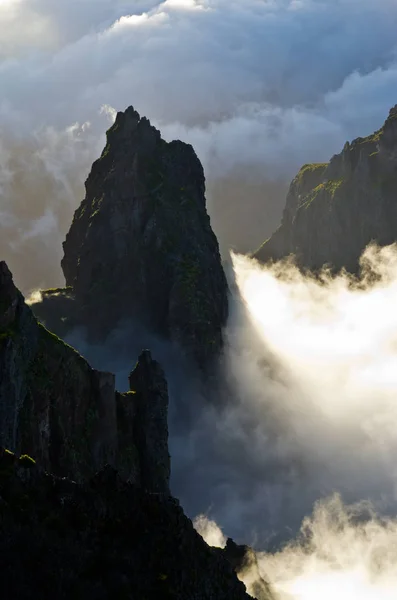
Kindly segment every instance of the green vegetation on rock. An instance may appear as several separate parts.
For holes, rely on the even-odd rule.
[[[23,467],[24,468],[32,468],[36,465],[36,461],[33,458],[26,454],[22,455],[21,455],[18,461],[19,466]]]
[[[328,165],[328,163],[309,163],[304,165],[303,165],[297,175],[296,178],[297,179],[299,184],[302,182],[303,178],[309,174],[321,172],[319,171],[325,171]]]
[[[369,243],[374,240],[380,247],[395,243],[397,239],[396,181],[397,155],[397,106],[395,106],[381,128],[366,137],[358,137],[350,143],[346,142],[340,154],[334,155],[324,173],[320,171],[318,178],[310,176],[327,165],[304,165],[291,184],[281,225],[268,241],[262,245],[256,255],[261,261],[278,260],[294,254],[297,265],[316,272],[327,264],[334,273],[343,268],[356,275],[360,272],[360,257]]]

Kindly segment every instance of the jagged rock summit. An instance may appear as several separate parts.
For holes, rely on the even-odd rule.
[[[342,152],[331,159],[329,163],[304,165],[291,184],[287,198],[281,225],[253,256],[263,262],[280,259],[294,254],[298,266],[315,271],[328,264],[334,273],[343,268],[354,274],[358,273],[360,256],[368,244],[373,241],[380,246],[386,246],[397,241],[397,104],[391,111],[382,128],[365,138],[358,138],[351,143],[346,143]]]
[[[78,324],[86,327],[91,338],[102,339],[124,319],[137,320],[154,333],[177,342],[201,366],[206,366],[219,351],[222,344],[222,329],[228,314],[228,288],[220,257],[218,242],[212,230],[206,209],[204,172],[192,146],[179,141],[166,142],[148,120],[129,107],[125,112],[118,112],[114,125],[107,131],[107,143],[100,158],[94,163],[86,184],[86,196],[75,213],[72,225],[64,243],[64,256],[61,264],[66,280],[66,290],[59,290],[51,300],[43,293],[48,306],[36,307],[39,317],[49,321],[51,328],[62,333],[62,325],[52,317],[67,312],[68,325]],[[54,311],[54,303],[62,308]]]

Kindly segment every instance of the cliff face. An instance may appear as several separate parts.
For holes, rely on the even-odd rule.
[[[305,165],[292,182],[288,195],[281,225],[253,256],[261,261],[278,260],[291,254],[295,255],[297,264],[315,271],[327,263],[335,272],[344,267],[353,274],[358,272],[360,254],[371,241],[376,241],[381,247],[397,241],[397,105],[391,111],[383,127],[372,135],[354,140],[351,144],[347,143],[341,153],[333,157],[328,164]]]
[[[152,491],[167,492],[170,471],[168,449],[167,411],[168,403],[167,385],[162,370],[147,351],[143,353],[130,377],[131,391],[121,395],[115,391],[114,375],[93,370],[83,357],[37,321],[12,281],[12,276],[4,262],[0,262],[0,444],[12,450],[34,456],[41,466],[57,475],[71,477],[80,481],[108,463],[117,467],[123,477]]]
[[[250,600],[229,561],[206,545],[169,491],[170,460],[168,452],[167,408],[168,404],[167,384],[161,367],[152,359],[149,351],[143,351],[129,377],[130,391],[124,394],[115,392],[113,375],[93,370],[77,352],[38,323],[13,282],[11,274],[4,262],[0,262],[0,570],[8,575],[2,579],[2,598],[82,599],[103,600],[110,598],[218,600]]]
[[[226,321],[228,310],[226,279],[222,268],[217,240],[211,228],[205,204],[205,181],[202,167],[192,147],[179,141],[166,143],[155,128],[131,107],[123,113],[118,113],[115,123],[107,133],[107,143],[100,159],[95,162],[86,183],[86,197],[76,211],[72,225],[64,243],[62,266],[68,288],[44,294],[45,304],[37,308],[38,314],[58,330],[63,327],[58,318],[61,313],[69,318],[69,325],[76,323],[85,325],[91,338],[103,338],[123,319],[137,319],[153,332],[177,342],[204,367],[220,349],[222,342],[221,330]]]
[[[78,484],[68,479],[60,479],[44,472],[27,457],[18,457],[0,448],[0,562],[2,569],[2,598],[25,600],[40,598],[44,600],[107,600],[111,598],[145,600],[250,600],[243,584],[239,582],[229,562],[206,545],[176,502],[171,498],[156,494],[150,494],[131,483],[124,482],[111,467],[107,467],[85,482]]]
[[[236,544],[231,538],[228,538],[226,545],[224,549],[217,549],[215,550],[223,555],[233,567],[238,575],[245,583],[247,587],[247,591],[257,600],[275,600],[274,593],[269,585],[262,577],[260,573],[257,557],[253,549],[249,546]]]

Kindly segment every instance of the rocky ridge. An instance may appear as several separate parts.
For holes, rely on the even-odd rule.
[[[143,351],[129,377],[130,391],[122,395],[114,390],[114,375],[93,370],[83,357],[38,322],[13,282],[11,274],[5,262],[0,262],[0,554],[2,598],[47,598],[104,600],[111,597],[142,600],[155,600],[159,597],[170,600],[249,600],[245,587],[236,577],[235,565],[228,555],[207,546],[169,491],[170,459],[168,451],[167,409],[168,405],[167,383],[160,365],[153,360],[149,351]]]
[[[240,579],[244,581],[247,587],[247,591],[258,600],[274,600],[274,593],[269,584],[263,578],[260,573],[258,562],[256,554],[252,548],[246,545],[238,545],[230,538],[228,538],[225,548],[221,550],[218,549],[233,567]]]
[[[238,580],[229,562],[205,544],[175,500],[162,494],[151,494],[133,484],[122,480],[110,465],[83,483],[77,483],[69,479],[56,477],[43,471],[33,460],[25,456],[19,457],[0,447],[0,554],[2,599],[30,600],[34,598],[66,600],[106,600],[113,597],[122,600],[231,600],[249,600],[243,583]]]
[[[382,128],[365,138],[357,138],[351,143],[346,143],[342,152],[332,157],[329,163],[304,165],[291,184],[287,198],[281,224],[277,230],[253,255],[262,262],[277,260],[293,255],[298,266],[315,271],[327,264],[335,273],[343,268],[354,274],[358,273],[360,256],[370,242],[375,242],[380,246],[385,246],[397,241],[397,104],[391,111]]]
[[[192,146],[178,141],[166,142],[148,120],[129,107],[124,113],[118,112],[114,125],[107,131],[107,143],[100,158],[94,163],[86,184],[86,196],[75,213],[72,225],[64,243],[64,256],[61,264],[66,280],[66,289],[43,291],[43,302],[33,306],[36,314],[61,336],[74,326],[84,325],[91,340],[102,340],[124,320],[135,320],[157,335],[177,343],[201,367],[206,367],[219,352],[222,345],[222,330],[228,315],[228,288],[220,257],[218,243],[212,230],[206,209],[204,172]]]
[[[123,394],[116,392],[114,375],[92,369],[81,355],[38,322],[13,283],[12,276],[5,262],[0,263],[0,444],[16,452],[26,453],[34,457],[42,467],[58,476],[67,476],[79,481],[91,476],[104,464],[112,464],[125,479],[152,491],[168,492],[170,465],[167,442],[168,438],[167,419],[168,399],[167,384],[161,368],[148,351],[143,352],[130,376],[130,391]]]

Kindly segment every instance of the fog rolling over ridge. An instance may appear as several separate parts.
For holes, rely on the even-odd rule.
[[[83,184],[91,164],[103,147],[104,131],[111,123],[113,110],[123,110],[131,104],[160,128],[167,139],[180,138],[193,144],[206,170],[209,209],[225,256],[229,247],[239,251],[254,250],[278,225],[285,198],[285,187],[302,163],[327,160],[349,139],[374,131],[383,121],[388,109],[394,104],[397,79],[395,30],[397,25],[397,8],[394,0],[322,2],[289,0],[227,2],[223,0],[148,0],[47,2],[43,0],[9,0],[0,3],[0,79],[3,85],[0,106],[0,253],[7,261],[23,291],[62,284],[59,262],[62,242],[75,209],[84,195]],[[29,269],[23,257],[31,257]]]

